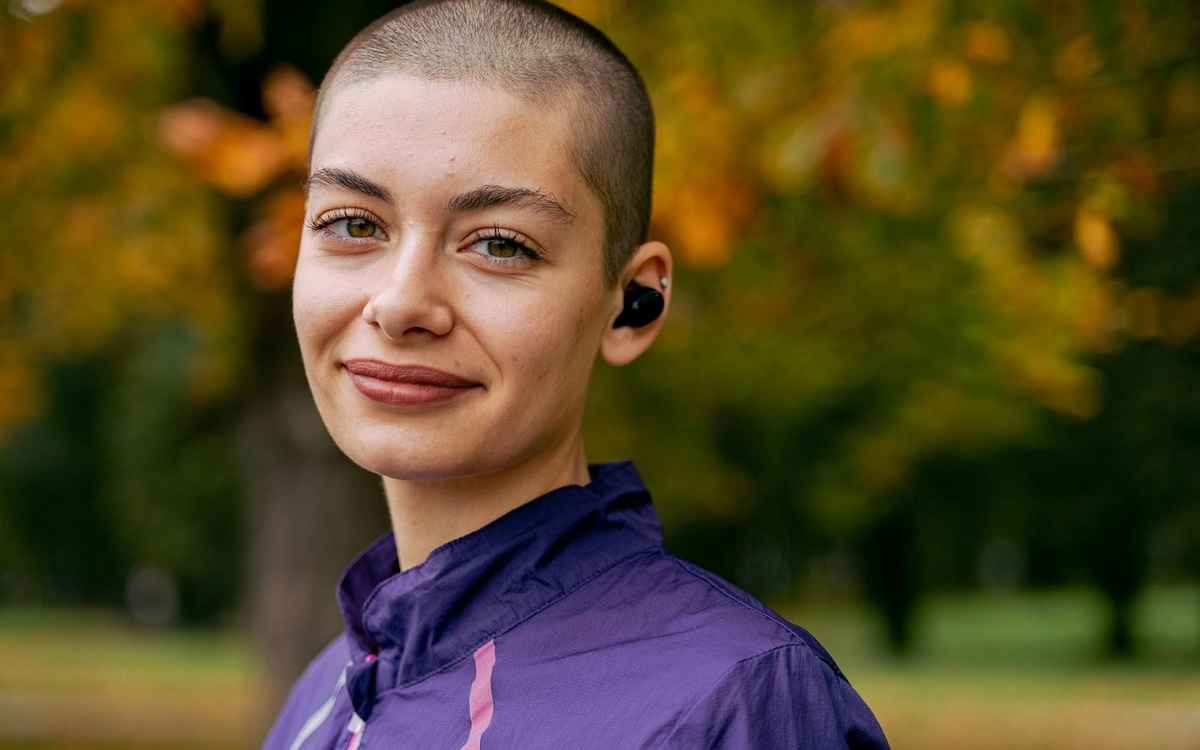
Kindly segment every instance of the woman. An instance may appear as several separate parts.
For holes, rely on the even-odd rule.
[[[294,687],[264,748],[887,748],[873,715],[817,641],[740,589],[666,552],[651,497],[631,461],[588,464],[581,433],[587,386],[598,353],[611,365],[629,364],[652,344],[670,307],[671,253],[662,242],[647,241],[654,132],[651,106],[638,73],[602,33],[552,5],[524,0],[437,0],[405,5],[362,30],[339,55],[322,83],[312,127],[306,220],[293,287],[294,318],[305,369],[320,415],[338,446],[357,464],[381,476],[393,529],[349,565],[337,593],[347,630],[316,657]]]

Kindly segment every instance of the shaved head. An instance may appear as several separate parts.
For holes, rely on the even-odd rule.
[[[310,139],[310,160],[325,102],[337,88],[399,72],[431,80],[463,81],[502,89],[537,107],[567,113],[575,136],[564,155],[604,206],[603,273],[607,287],[614,286],[633,251],[646,240],[650,220],[655,128],[651,102],[640,75],[620,50],[598,28],[543,0],[416,0],[387,13],[356,34],[334,60],[318,91]]]

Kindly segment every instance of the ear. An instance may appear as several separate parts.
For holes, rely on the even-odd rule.
[[[672,286],[663,287],[662,278],[673,280],[673,262],[669,248],[662,242],[652,241],[640,245],[628,262],[616,288],[612,290],[606,327],[601,337],[600,351],[605,361],[614,366],[620,366],[631,362],[643,353],[652,344],[665,321],[670,308]],[[664,302],[662,314],[653,322],[638,328],[627,326],[614,328],[613,323],[623,309],[625,288],[633,280],[644,286],[657,290],[663,294]]]

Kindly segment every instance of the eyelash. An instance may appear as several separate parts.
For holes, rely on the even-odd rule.
[[[500,240],[507,242],[515,246],[518,252],[523,255],[523,259],[516,256],[509,258],[497,258],[487,255],[481,255],[485,260],[494,265],[503,266],[513,266],[527,262],[534,263],[542,260],[542,255],[528,246],[522,239],[521,235],[514,232],[503,230],[497,225],[493,225],[487,232],[475,235],[472,240],[472,244],[485,241]]]
[[[537,251],[528,246],[521,235],[510,230],[504,230],[494,224],[489,230],[478,233],[472,238],[472,245],[480,242],[498,240],[513,244],[523,257],[497,258],[484,254],[480,254],[488,263],[499,266],[512,266],[527,262],[533,263],[542,260],[543,256]],[[374,238],[351,238],[336,236],[325,229],[338,221],[354,218],[362,219],[377,227],[382,228],[379,223],[371,214],[353,209],[335,209],[321,219],[306,221],[306,226],[314,232],[321,232],[340,241],[359,242],[369,241]]]
[[[325,229],[340,220],[356,218],[364,220],[377,227],[382,228],[380,222],[370,213],[355,209],[343,208],[331,211],[320,220],[316,219],[306,222],[306,226],[314,232],[320,232],[338,240],[348,240],[352,242],[368,241],[374,238],[358,238],[337,236]]]

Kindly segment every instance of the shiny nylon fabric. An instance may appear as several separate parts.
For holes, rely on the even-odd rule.
[[[662,528],[648,492],[631,461],[589,464],[589,484],[561,486],[528,502],[475,531],[434,549],[424,563],[399,572],[393,536],[385,533],[347,568],[337,592],[346,630],[315,658],[296,684],[263,745],[268,750],[407,748],[460,750],[594,748],[888,748],[882,729],[826,650],[805,629],[787,621],[735,585],[669,553],[662,545]]]

